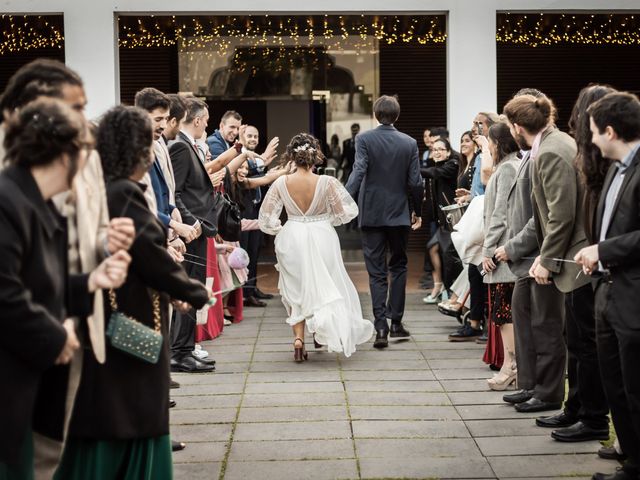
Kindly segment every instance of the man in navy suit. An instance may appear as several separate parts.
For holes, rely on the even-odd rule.
[[[360,210],[359,217],[365,261],[369,277],[376,333],[375,348],[387,348],[389,331],[392,337],[407,337],[411,334],[401,325],[404,311],[407,268],[406,248],[410,229],[417,230],[421,225],[421,206],[424,190],[421,174],[416,140],[400,132],[393,125],[400,115],[400,105],[395,97],[381,96],[374,104],[374,116],[380,124],[377,128],[357,135],[355,141],[356,153],[354,166],[345,188],[357,201]],[[390,285],[387,279],[389,271],[391,275]],[[387,322],[387,318],[391,318],[391,328]],[[387,264],[387,251],[391,254]]]

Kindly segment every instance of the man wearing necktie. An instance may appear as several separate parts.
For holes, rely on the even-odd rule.
[[[623,480],[640,478],[640,377],[637,370],[640,360],[640,317],[637,312],[637,296],[640,291],[640,162],[640,102],[636,96],[628,93],[616,92],[608,94],[589,107],[590,123],[593,144],[599,148],[603,157],[614,160],[606,176],[597,210],[593,235],[600,242],[580,250],[574,258],[582,266],[584,273],[593,275],[596,280],[596,310],[598,354],[602,378],[616,432],[622,449],[628,458],[622,468],[612,475],[597,473],[592,478],[596,480]]]

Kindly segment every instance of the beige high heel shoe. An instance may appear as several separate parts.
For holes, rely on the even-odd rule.
[[[496,391],[505,391],[510,385],[514,384],[517,389],[517,368],[515,360],[515,354],[509,352],[508,368],[505,364],[500,372],[492,378],[487,380],[490,389]]]

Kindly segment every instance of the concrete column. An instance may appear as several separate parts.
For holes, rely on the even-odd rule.
[[[458,148],[458,140],[463,132],[470,129],[474,117],[478,111],[498,111],[497,103],[496,14],[493,1],[473,2],[465,2],[458,0],[452,4],[448,14],[447,61],[447,108],[448,122],[453,148]]]
[[[106,2],[74,2],[64,12],[65,60],[67,65],[78,73],[83,79],[88,102],[86,113],[88,119],[94,118],[102,114],[120,101],[117,35],[117,28],[113,7]]]

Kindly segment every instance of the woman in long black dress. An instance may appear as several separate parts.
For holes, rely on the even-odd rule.
[[[152,164],[152,131],[148,114],[139,108],[118,106],[109,111],[102,120],[97,133],[97,149],[100,154],[107,183],[107,197],[110,216],[131,217],[135,223],[136,237],[130,249],[132,259],[127,282],[104,301],[107,307],[105,318],[110,318],[115,303],[118,310],[139,322],[162,333],[163,339],[159,358],[156,363],[151,363],[125,353],[108,342],[106,363],[101,365],[90,355],[85,363],[69,433],[70,439],[55,479],[172,479],[171,446],[169,436],[169,403],[168,306],[170,299],[183,301],[200,310],[207,302],[211,294],[200,282],[190,279],[182,267],[173,261],[167,250],[167,231],[147,207],[140,180]]]
[[[53,195],[69,190],[75,175],[84,165],[89,138],[84,118],[59,100],[41,99],[27,105],[9,119],[5,140],[7,167],[0,175],[0,310],[2,317],[2,333],[0,337],[0,375],[4,391],[0,398],[0,479],[30,479],[34,476],[32,432],[62,420],[53,408],[35,414],[36,396],[48,393],[41,380],[57,366],[68,364],[79,345],[72,316],[85,316],[91,314],[95,289],[117,287],[125,280],[129,257],[125,252],[118,252],[89,274],[68,276],[67,271],[67,242],[64,223],[51,202]]]

